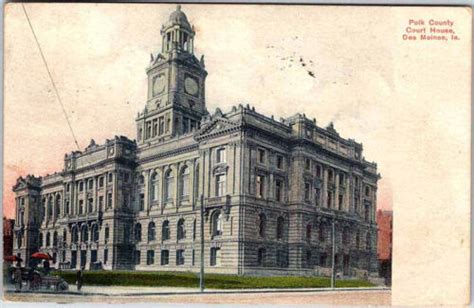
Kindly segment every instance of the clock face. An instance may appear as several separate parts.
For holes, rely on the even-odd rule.
[[[164,91],[165,87],[165,75],[161,74],[161,75],[156,76],[153,81],[153,95],[156,95],[160,94]]]
[[[198,83],[195,78],[187,77],[185,80],[184,84],[186,93],[191,94],[189,95],[197,96],[197,95],[199,91]]]

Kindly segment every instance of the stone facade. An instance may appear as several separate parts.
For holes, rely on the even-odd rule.
[[[163,39],[161,52],[152,55],[147,71],[149,83],[148,97],[145,108],[136,118],[137,140],[132,140],[119,135],[99,146],[93,141],[83,152],[73,152],[64,156],[64,169],[60,172],[42,177],[19,178],[13,189],[16,193],[15,251],[28,261],[28,256],[38,250],[50,253],[54,260],[54,266],[64,268],[87,268],[189,271],[200,271],[200,226],[204,224],[205,262],[206,272],[257,275],[328,275],[331,265],[331,223],[336,223],[336,263],[339,273],[350,276],[377,272],[377,228],[375,218],[377,183],[379,177],[376,164],[368,162],[362,157],[362,145],[351,139],[341,138],[331,123],[326,129],[300,114],[279,121],[256,112],[253,107],[238,105],[225,114],[219,108],[211,114],[206,109],[204,84],[207,73],[203,57],[198,60],[194,54],[194,30],[179,7],[161,29]],[[204,221],[200,220],[200,208],[204,206]]]

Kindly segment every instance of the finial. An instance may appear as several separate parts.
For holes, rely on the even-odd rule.
[[[179,3],[176,8],[177,11],[180,11],[181,10],[181,6]]]

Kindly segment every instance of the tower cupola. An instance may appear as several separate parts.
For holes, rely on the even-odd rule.
[[[172,51],[174,49],[191,53],[193,53],[193,45],[194,37],[195,33],[186,16],[181,10],[181,6],[179,4],[175,11],[171,13],[171,14],[167,22],[163,25],[161,30],[162,40],[162,52],[164,53]]]

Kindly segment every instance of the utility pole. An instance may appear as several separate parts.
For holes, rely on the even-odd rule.
[[[335,287],[336,266],[335,263],[335,247],[336,243],[335,236],[335,222],[333,218],[332,223],[332,257],[331,255],[332,260],[331,279],[331,288],[334,289]]]
[[[200,264],[200,293],[204,292],[204,198],[203,194],[201,194],[200,199],[200,233],[201,241]]]

